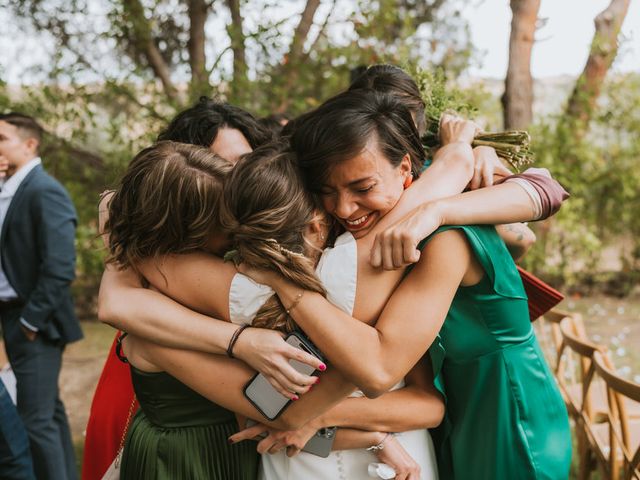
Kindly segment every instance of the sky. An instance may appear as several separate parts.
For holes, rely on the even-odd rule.
[[[551,77],[562,75],[578,76],[585,64],[595,29],[594,18],[609,5],[610,0],[542,0],[538,16],[547,22],[537,31],[532,56],[532,73],[535,78]],[[469,72],[470,76],[505,78],[508,60],[508,40],[510,31],[511,13],[508,0],[470,0],[462,13],[469,20],[473,43],[481,54]],[[614,66],[615,71],[640,71],[640,1],[632,0],[628,13],[622,28],[623,42]]]
[[[577,76],[582,70],[586,61],[594,31],[594,17],[606,8],[611,0],[542,0],[539,17],[545,20],[544,25],[537,31],[532,56],[532,72],[535,79],[565,75]],[[486,77],[503,79],[506,75],[508,56],[508,41],[510,29],[511,13],[508,0],[467,0],[462,13],[468,19],[473,43],[479,53],[473,59],[473,65],[467,73],[470,77]],[[0,69],[10,83],[19,83],[26,79],[18,76],[25,66],[36,64],[43,60],[36,53],[40,50],[37,39],[31,38],[6,19],[6,12],[0,11],[0,23],[12,30],[8,35],[0,34],[0,51],[13,52],[17,43],[27,48],[20,49],[32,53],[25,58],[22,54],[19,63],[10,55],[0,57]],[[614,65],[614,71],[640,71],[640,0],[634,0],[631,4],[622,29],[622,44]]]

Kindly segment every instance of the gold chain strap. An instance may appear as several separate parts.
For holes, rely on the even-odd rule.
[[[132,416],[135,409],[136,399],[135,394],[130,406],[124,430],[121,438],[117,455],[115,460],[116,464],[116,467],[119,467],[126,438],[131,421]]]

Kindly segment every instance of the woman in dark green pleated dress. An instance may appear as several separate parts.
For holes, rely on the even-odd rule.
[[[223,182],[231,168],[231,163],[200,147],[170,142],[162,142],[140,152],[133,160],[111,202],[112,220],[109,226],[111,256],[108,260],[126,268],[145,258],[150,258],[159,252],[170,253],[215,247],[224,243],[222,235],[211,232],[220,231],[214,212],[222,195]],[[238,430],[238,424],[234,413],[210,401],[148,361],[142,351],[129,352],[131,359],[131,377],[140,409],[130,424],[122,455],[121,478],[128,480],[256,480],[259,458],[254,441],[231,446],[226,439]]]
[[[165,372],[145,372],[131,366],[134,389],[141,408],[131,423],[123,453],[121,472],[121,479],[194,480],[255,480],[257,476],[259,459],[254,442],[228,443],[228,437],[239,430],[234,413],[211,402]]]

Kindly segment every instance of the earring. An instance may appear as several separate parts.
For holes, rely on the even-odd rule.
[[[406,189],[410,187],[413,181],[413,175],[412,173],[406,177],[403,184],[404,189]]]

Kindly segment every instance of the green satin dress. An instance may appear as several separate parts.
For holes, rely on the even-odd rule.
[[[544,359],[530,322],[526,295],[515,265],[504,244],[492,226],[466,226],[462,227],[443,227],[434,234],[454,228],[464,232],[475,256],[486,272],[479,284],[468,287],[461,286],[456,293],[439,336],[430,349],[436,385],[446,398],[446,412],[444,421],[432,434],[436,448],[440,478],[447,480],[487,480],[564,479],[568,477],[571,455],[571,439],[567,412],[554,378]]]
[[[166,373],[150,373],[141,371],[131,366],[132,380],[135,392],[141,407],[130,426],[123,452],[121,468],[121,480],[256,480],[259,460],[255,442],[242,442],[232,445],[228,441],[228,437],[239,430],[233,413],[211,402]]]

